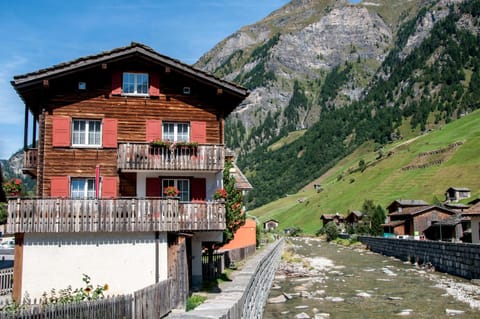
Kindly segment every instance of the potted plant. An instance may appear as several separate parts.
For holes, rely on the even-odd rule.
[[[174,186],[169,186],[164,188],[163,192],[166,197],[178,197],[179,193],[180,193],[178,189]]]
[[[227,197],[227,193],[225,189],[219,189],[217,190],[216,190],[213,196],[214,199],[217,200],[225,200]]]
[[[21,181],[19,178],[12,178],[11,180],[4,183],[3,185],[3,189],[6,194],[10,196],[19,196],[22,188]]]

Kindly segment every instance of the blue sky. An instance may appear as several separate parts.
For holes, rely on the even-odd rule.
[[[60,0],[0,0],[0,37],[2,41],[0,48],[0,159],[6,159],[23,146],[24,105],[10,84],[13,76],[23,74],[88,55],[122,46],[129,45],[131,41],[144,43],[161,53],[189,64],[194,63],[217,43],[243,26],[256,22],[290,1],[286,0],[149,0],[132,1],[120,0],[115,1],[93,0],[70,1]]]

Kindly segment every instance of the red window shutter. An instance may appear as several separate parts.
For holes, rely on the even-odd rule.
[[[196,142],[202,144],[206,143],[206,122],[194,121],[193,121],[189,124],[191,124],[191,140],[192,142]]]
[[[161,188],[161,182],[160,178],[146,178],[146,196],[149,197],[159,197],[162,195]]]
[[[146,141],[149,142],[156,140],[160,140],[162,137],[162,121],[160,120],[147,120],[146,123]]]
[[[159,84],[159,74],[157,73],[150,73],[149,76],[150,85],[149,86],[149,95],[152,96],[158,96],[160,95]]]
[[[111,119],[105,118],[103,121],[102,135],[102,139],[103,147],[108,148],[117,148],[117,134],[118,120],[116,119]]]
[[[192,202],[204,202],[206,199],[206,179],[204,178],[193,178],[191,181],[191,198]]]
[[[117,196],[117,177],[102,177],[102,192],[101,197],[104,198],[116,198]]]
[[[69,197],[70,192],[69,187],[69,180],[68,176],[54,176],[50,178],[50,196],[53,197],[60,197],[65,198]]]
[[[69,117],[57,116],[53,116],[52,121],[52,145],[55,147],[66,147],[71,145],[71,120]]]
[[[111,94],[114,95],[120,95],[122,92],[122,73],[120,72],[114,72],[112,75],[112,89]]]

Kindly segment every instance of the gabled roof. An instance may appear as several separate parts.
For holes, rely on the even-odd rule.
[[[28,73],[21,75],[16,75],[11,83],[17,91],[21,88],[38,83],[46,79],[57,78],[81,70],[88,69],[103,63],[118,61],[127,57],[138,55],[155,62],[163,64],[183,73],[194,77],[205,82],[218,86],[231,92],[236,95],[246,97],[249,93],[247,89],[233,83],[222,80],[208,73],[179,61],[161,54],[149,47],[140,43],[133,42],[128,46],[122,47],[92,55],[87,56]]]
[[[274,222],[278,224],[279,222],[277,220],[273,219],[270,219],[266,221],[262,224],[266,224],[270,222]]]
[[[467,211],[462,213],[462,216],[467,217],[480,217],[480,202],[477,202],[476,204],[470,207]]]
[[[451,187],[447,189],[447,191],[451,190],[458,191],[465,191],[470,192],[470,189],[465,187]]]
[[[433,205],[429,206],[421,206],[404,208],[401,212],[393,212],[387,215],[392,216],[403,216],[408,215],[412,216],[424,213],[434,209],[436,209],[452,215],[456,214],[456,212],[452,210],[443,207]]]
[[[235,163],[233,163],[233,165],[231,169],[230,170],[230,174],[234,177],[235,181],[235,188],[239,190],[249,190],[253,189],[253,187],[245,176]]]
[[[362,212],[358,211],[351,211],[348,215],[347,217],[353,214],[354,215],[358,217],[360,217],[364,214]]]
[[[392,207],[394,207],[398,206],[403,208],[404,207],[411,207],[422,206],[426,206],[430,205],[426,202],[422,200],[411,200],[399,199],[401,200],[396,200],[391,203],[387,208],[388,211],[390,211]]]

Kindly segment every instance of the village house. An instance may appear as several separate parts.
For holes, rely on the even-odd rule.
[[[278,228],[279,224],[279,222],[277,220],[271,219],[266,221],[263,224],[263,229],[266,231],[272,231]]]
[[[428,239],[439,240],[451,240],[458,239],[462,234],[460,219],[453,219],[458,215],[455,211],[442,207],[430,205],[424,201],[414,200],[398,200],[391,203],[388,207],[387,221],[383,225],[384,229],[384,233],[391,234],[398,236],[424,236]],[[443,234],[440,225],[445,225]],[[447,234],[447,227],[449,231]]]
[[[468,233],[469,238],[466,242],[476,243],[480,243],[480,201],[472,201],[475,203],[471,207],[464,212],[462,214],[463,219],[469,221],[467,228],[465,233]]]
[[[107,283],[111,294],[129,293],[173,276],[185,286],[198,285],[202,282],[202,242],[222,242],[222,231],[226,228],[225,203],[213,200],[214,191],[221,188],[226,153],[224,143],[224,120],[249,94],[246,89],[163,55],[142,44],[129,45],[14,77],[12,84],[25,105],[24,172],[36,178],[37,198],[9,201],[7,231],[15,235],[14,298],[18,301],[27,291],[33,299],[54,288],[82,287],[82,274],[88,274],[94,283]]]
[[[337,226],[344,223],[345,220],[344,216],[343,216],[338,213],[334,213],[336,214],[322,214],[320,217],[321,220],[324,226],[330,222],[333,221]]]
[[[471,194],[471,190],[469,188],[461,187],[452,187],[448,188],[445,194],[446,198],[446,202],[457,202],[463,199],[470,198]]]
[[[345,222],[348,226],[352,227],[356,227],[362,219],[363,215],[363,213],[359,211],[351,211],[345,218]]]

